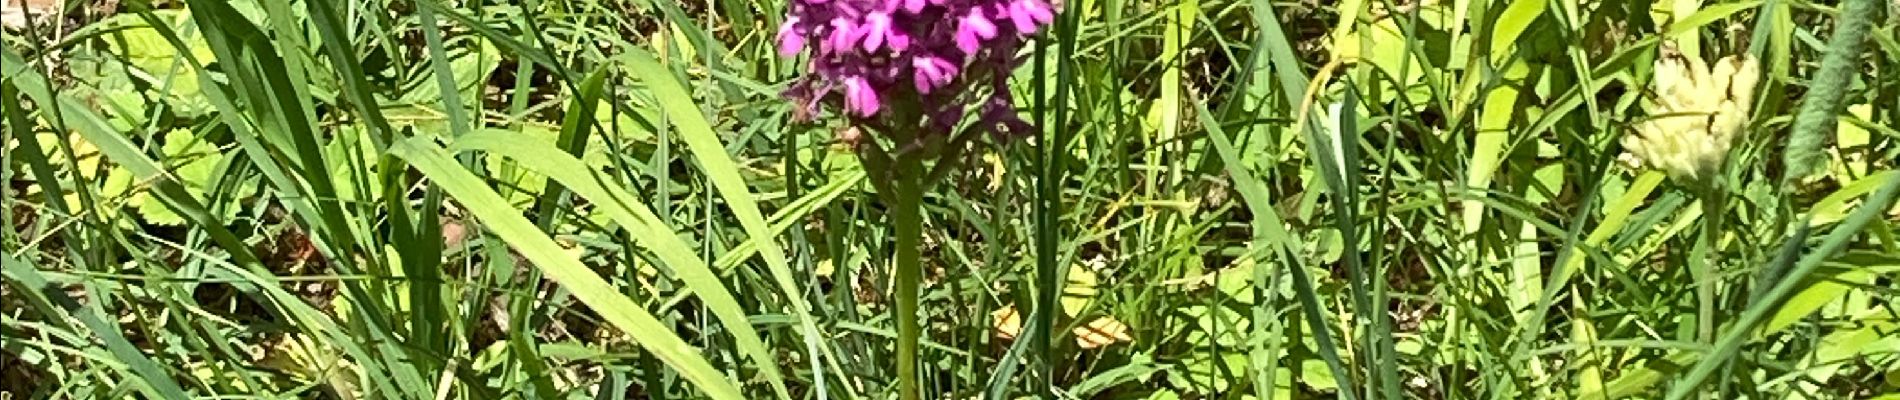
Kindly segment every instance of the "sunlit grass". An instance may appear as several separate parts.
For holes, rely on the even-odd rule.
[[[21,398],[145,397],[886,399],[899,396],[900,302],[925,310],[916,344],[922,398],[1238,399],[1299,398],[1877,398],[1900,390],[1900,336],[1894,334],[1900,185],[1900,42],[1881,2],[1473,2],[1067,1],[1013,76],[1018,111],[1039,134],[970,142],[940,182],[916,194],[918,241],[904,240],[882,166],[859,163],[839,119],[823,114],[803,124],[781,93],[803,64],[778,55],[774,35],[787,5],[773,0],[488,3],[302,0],[73,3],[60,18],[23,18],[0,39],[0,114],[7,144],[0,263],[0,391]],[[1651,119],[1656,59],[1666,46],[1707,60],[1747,52],[1763,67],[1743,130],[1706,184],[1692,184],[1628,163],[1622,139]],[[918,294],[902,298],[892,261],[901,249],[918,251]]]

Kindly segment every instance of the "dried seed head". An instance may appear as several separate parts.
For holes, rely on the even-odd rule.
[[[1625,149],[1651,167],[1664,171],[1674,179],[1685,182],[1700,182],[1718,173],[1734,140],[1745,129],[1753,101],[1753,91],[1759,80],[1759,66],[1755,59],[1745,54],[1720,58],[1711,66],[1698,59],[1685,56],[1666,46],[1656,62],[1652,84],[1653,100],[1644,106],[1650,116],[1638,124],[1636,134],[1622,138]]]

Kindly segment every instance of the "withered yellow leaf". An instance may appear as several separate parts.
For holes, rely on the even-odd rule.
[[[993,322],[993,330],[998,337],[1009,339],[1014,339],[1019,335],[1022,329],[1022,321],[1015,305],[1011,304],[998,309],[992,312]]]
[[[1076,337],[1078,346],[1084,349],[1092,349],[1107,346],[1119,342],[1132,341],[1132,337],[1128,335],[1129,327],[1111,316],[1104,316],[1095,319],[1082,326],[1078,326],[1072,330]]]

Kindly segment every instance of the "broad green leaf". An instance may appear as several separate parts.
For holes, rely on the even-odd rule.
[[[1229,269],[1218,272],[1214,277],[1214,285],[1217,290],[1228,298],[1241,304],[1252,305],[1255,301],[1254,288],[1255,284],[1254,279],[1255,269],[1258,268],[1257,263],[1250,260],[1242,260],[1241,264]]]
[[[1236,311],[1228,307],[1222,306],[1192,305],[1177,310],[1182,314],[1193,321],[1193,327],[1186,335],[1186,342],[1198,348],[1210,350],[1216,348],[1232,349],[1244,344],[1251,325],[1249,320]]]
[[[1872,282],[1875,277],[1883,273],[1890,274],[1900,270],[1900,258],[1867,254],[1850,254],[1829,265],[1835,269],[1821,271],[1817,276],[1810,278],[1808,285],[1793,295],[1764,323],[1762,331],[1756,336],[1758,340],[1791,326],[1818,310],[1841,299],[1849,292]]]
[[[59,168],[68,169],[67,173],[75,173],[80,177],[87,179],[95,178],[101,171],[100,166],[103,159],[98,148],[79,134],[70,134],[63,138],[59,135],[52,133],[37,133],[33,139],[40,143],[44,158],[52,165]],[[60,146],[62,142],[71,149],[73,163],[66,157]],[[36,189],[29,188],[27,194],[37,193]]]
[[[501,185],[497,191],[518,208],[525,208],[541,195],[543,175],[532,172],[520,166],[518,160],[509,159],[492,154],[482,156],[488,176]],[[536,125],[523,125],[520,131],[507,133],[520,136],[536,143],[540,143],[552,146],[557,142],[559,132]],[[597,170],[607,166],[607,159],[602,146],[595,143],[590,143],[586,159],[587,168]],[[597,136],[591,136],[593,141],[599,140]],[[487,130],[491,134],[495,134],[495,130]]]
[[[211,106],[203,96],[198,74],[183,57],[187,55],[206,62],[213,59],[212,49],[190,28],[191,16],[188,10],[158,10],[151,13],[159,19],[169,23],[172,30],[182,36],[188,48],[179,50],[166,37],[140,17],[132,14],[121,14],[102,22],[102,27],[121,28],[105,36],[104,41],[112,55],[123,56],[135,69],[133,78],[148,80],[159,95],[185,114],[194,116],[210,110]]]
[[[1151,148],[1150,156],[1159,159],[1177,157],[1169,153],[1179,151],[1179,146],[1175,144],[1182,121],[1182,113],[1186,105],[1183,100],[1183,65],[1179,61],[1183,58],[1201,10],[1198,0],[1177,1],[1164,12],[1161,53],[1158,59],[1163,60],[1159,86],[1159,98],[1152,102],[1144,123],[1153,129],[1149,141]],[[1040,81],[1053,83],[1057,79],[1045,79]],[[1177,172],[1172,179],[1179,179]],[[1057,72],[1051,69],[1050,74]]]
[[[616,112],[613,102],[603,99],[594,106],[595,117],[594,126],[600,127],[602,131],[614,136],[615,139],[623,142],[630,141],[640,143],[653,143],[656,139],[652,126],[641,121],[659,121],[660,119],[650,107],[637,106],[630,108],[621,108]],[[590,143],[588,147],[591,157],[594,150],[598,147]],[[596,140],[590,134],[590,140]]]
[[[1071,265],[1067,274],[1067,281],[1063,287],[1060,302],[1064,312],[1071,317],[1076,317],[1100,292],[1097,287],[1098,277],[1096,273],[1083,264],[1077,263]]]
[[[1811,357],[1803,357],[1798,368],[1806,369],[1806,375],[1814,382],[1826,383],[1833,379],[1843,366],[1848,365],[1861,356],[1885,353],[1892,350],[1875,347],[1877,343],[1891,340],[1894,331],[1898,325],[1891,316],[1883,315],[1879,310],[1863,310],[1860,317],[1854,318],[1854,323],[1832,332],[1821,338]],[[1804,380],[1798,383],[1810,392],[1819,388]],[[1811,397],[1798,395],[1793,398],[1813,398]],[[1804,392],[1797,389],[1796,393]]]
[[[218,148],[189,131],[174,130],[164,134],[160,151],[167,168],[179,183],[185,187],[187,192],[202,202],[207,200],[207,192],[213,180],[216,166],[223,157]],[[187,222],[183,217],[173,212],[166,206],[156,201],[146,201],[147,194],[140,190],[128,203],[136,206],[139,213],[149,224],[179,227]]]
[[[1493,23],[1491,30],[1490,57],[1493,62],[1502,62],[1513,53],[1518,51],[1518,42],[1520,38],[1545,12],[1550,2],[1543,0],[1510,0],[1509,4]],[[1516,61],[1520,63],[1525,61]]]
[[[1600,387],[1604,388],[1600,392],[1587,390],[1579,392],[1576,398],[1583,399],[1620,399],[1644,392],[1657,382],[1699,359],[1701,354],[1687,351],[1673,353],[1659,359],[1627,367],[1609,384]]]
[[[1376,22],[1366,25],[1354,32],[1361,39],[1351,45],[1364,49],[1361,58],[1390,78],[1361,75],[1355,84],[1375,84],[1381,87],[1392,88],[1392,80],[1399,79],[1403,71],[1405,80],[1398,83],[1409,103],[1423,107],[1430,103],[1431,89],[1424,85],[1425,75],[1430,72],[1418,57],[1418,48],[1426,45],[1422,36],[1409,45],[1404,31],[1398,23],[1398,18],[1383,18]],[[1393,96],[1386,99],[1396,102],[1398,98]],[[1414,52],[1408,53],[1407,46],[1413,47]]]
[[[1809,214],[1813,226],[1822,226],[1838,222],[1845,218],[1858,202],[1866,195],[1894,176],[1900,174],[1900,170],[1889,170],[1874,173],[1849,183],[1815,203],[1810,209]],[[1895,208],[1900,211],[1900,206]]]
[[[1850,118],[1866,121],[1871,120],[1873,109],[1869,103],[1847,106],[1847,115],[1842,115],[1837,126],[1834,154],[1830,162],[1830,172],[1836,181],[1842,181],[1866,175],[1872,160],[1865,159],[1866,152],[1872,150],[1865,147],[1870,143],[1870,133],[1866,128],[1852,122]]]
[[[358,187],[357,182],[372,182],[377,173],[377,162],[379,157],[367,130],[359,126],[342,126],[323,146],[324,159],[332,182],[337,182],[337,196],[346,203],[354,204],[381,198],[383,186],[375,184]]]
[[[1508,83],[1491,89],[1484,97],[1465,178],[1467,187],[1484,193],[1489,189],[1499,167],[1512,130],[1511,123],[1518,108],[1519,89],[1512,84]],[[1497,35],[1507,35],[1513,38],[1530,22],[1516,19],[1533,19],[1542,14],[1544,1],[1534,0],[1517,0],[1506,10],[1498,28]],[[1485,207],[1481,199],[1468,199],[1461,206],[1463,231],[1475,241],[1482,236],[1474,234],[1483,227]],[[1502,78],[1508,81],[1520,82],[1533,73],[1531,68],[1520,60],[1502,67]],[[1507,42],[1501,44],[1494,36],[1493,59],[1500,59],[1497,54],[1516,48]],[[1477,243],[1473,242],[1464,247],[1471,252],[1478,251]],[[1462,266],[1460,274],[1469,272]]]
[[[1574,378],[1579,392],[1601,392],[1605,391],[1603,368],[1608,350],[1597,348],[1598,336],[1595,322],[1590,319],[1585,303],[1580,297],[1573,296],[1572,306],[1571,341],[1581,347],[1571,358],[1576,363]]]
[[[1313,359],[1308,359],[1302,360],[1302,374],[1299,379],[1301,383],[1315,390],[1326,392],[1340,389],[1337,379],[1321,360]]]
[[[1513,249],[1506,296],[1513,310],[1527,310],[1540,300],[1544,289],[1544,272],[1546,267],[1539,244],[1539,234],[1533,224],[1527,221],[1519,224],[1518,243]],[[1562,191],[1564,167],[1563,163],[1551,163],[1538,167],[1532,174],[1536,185],[1523,189],[1528,193],[1524,196],[1535,204],[1551,201],[1545,195],[1547,189],[1551,193]],[[1555,152],[1555,145],[1544,141],[1538,141],[1540,152],[1546,151]],[[1519,317],[1526,317],[1525,313],[1519,313]]]

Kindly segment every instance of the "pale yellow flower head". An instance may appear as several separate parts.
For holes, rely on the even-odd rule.
[[[1637,133],[1623,138],[1624,147],[1645,165],[1665,172],[1673,179],[1684,182],[1699,182],[1718,173],[1735,138],[1745,129],[1753,101],[1753,91],[1760,78],[1757,60],[1745,54],[1717,59],[1712,67],[1698,58],[1688,57],[1666,48],[1656,62],[1652,83],[1653,101],[1644,105],[1649,117],[1637,125]]]

